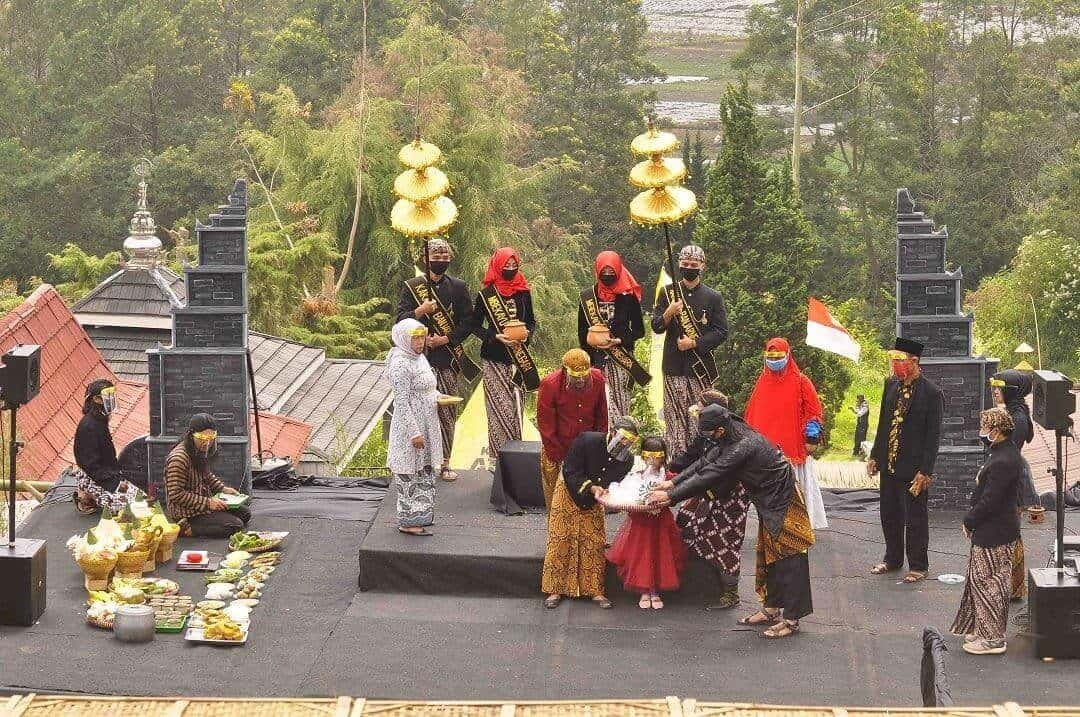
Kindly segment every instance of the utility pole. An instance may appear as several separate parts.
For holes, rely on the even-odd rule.
[[[799,191],[799,177],[801,142],[802,114],[802,46],[803,0],[795,0],[796,4],[794,79],[795,83],[794,100],[792,152],[792,183],[797,196]]]

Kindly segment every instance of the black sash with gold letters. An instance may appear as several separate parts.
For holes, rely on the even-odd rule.
[[[442,336],[450,337],[455,327],[454,321],[429,282],[423,277],[415,277],[404,282],[418,306],[428,299],[436,301],[436,309],[430,316],[435,333]],[[461,345],[448,345],[447,346],[451,354],[451,367],[469,381],[476,379],[480,374],[480,369],[466,353]]]
[[[605,351],[614,362],[628,372],[632,382],[644,387],[651,381],[651,376],[628,349],[619,345],[608,349],[595,349]],[[593,287],[582,292],[580,300],[583,311],[590,326],[607,325],[601,316],[600,303]]]
[[[712,385],[720,375],[711,352],[703,352],[696,349],[691,349],[692,357],[692,368],[696,377],[707,385]],[[678,319],[683,335],[696,341],[700,339],[702,332],[701,328],[690,307],[689,302],[684,299],[682,310],[679,314]],[[678,299],[674,284],[666,286],[669,305]]]
[[[540,384],[540,377],[535,362],[524,343],[513,343],[506,346],[507,351],[516,366],[517,370],[514,380],[524,387],[527,391],[534,391],[538,389]],[[504,333],[506,324],[511,320],[511,315],[501,297],[493,286],[489,286],[480,291],[486,311],[491,322],[497,333]]]

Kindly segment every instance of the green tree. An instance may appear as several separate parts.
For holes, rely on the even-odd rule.
[[[74,243],[67,243],[59,253],[49,255],[52,266],[69,281],[56,287],[66,300],[73,303],[91,290],[117,269],[121,261],[120,252],[111,252],[100,258],[89,255]]]
[[[695,242],[705,247],[711,275],[721,279],[718,286],[726,301],[731,334],[715,353],[722,372],[719,387],[731,397],[734,409],[741,412],[762,368],[762,350],[768,338],[781,336],[789,340],[800,366],[814,381],[826,410],[826,421],[836,413],[851,376],[835,356],[804,346],[809,279],[818,261],[810,225],[805,219],[793,190],[787,165],[775,166],[764,158],[761,147],[761,133],[745,81],[736,87],[729,87],[720,109],[724,138],[718,158],[709,172],[704,202],[695,233]]]

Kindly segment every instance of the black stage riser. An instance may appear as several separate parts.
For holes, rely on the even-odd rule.
[[[395,491],[392,486],[359,550],[360,590],[393,593],[518,598],[540,597],[542,567],[547,537],[546,514],[534,511],[521,516],[507,516],[494,511],[489,504],[491,477],[488,473],[463,472],[458,481],[450,484],[439,483],[436,504],[436,518],[431,537],[404,536],[396,530],[395,509]],[[690,560],[682,576],[682,584],[678,594],[671,593],[672,601],[709,602],[719,597],[718,581],[712,569],[702,561]],[[608,564],[606,576],[607,595],[626,599],[614,567]],[[607,518],[608,539],[613,540],[624,517],[610,514]],[[756,524],[752,519],[747,527],[750,541],[756,533]]]

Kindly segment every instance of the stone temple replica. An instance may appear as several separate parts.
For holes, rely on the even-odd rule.
[[[147,443],[152,495],[164,496],[163,476],[165,459],[185,431],[191,414],[210,413],[217,420],[219,452],[215,472],[226,484],[248,494],[251,486],[251,459],[248,416],[251,406],[247,359],[248,279],[246,262],[247,182],[238,178],[226,204],[210,217],[208,226],[197,222],[198,265],[184,268],[187,304],[172,308],[172,345],[149,349],[150,432]]]
[[[961,311],[961,269],[946,271],[945,252],[948,235],[946,227],[938,229],[932,219],[919,212],[907,187],[897,189],[897,335],[920,342],[925,346],[921,363],[925,375],[942,389],[945,401],[940,452],[935,468],[935,479],[929,497],[930,508],[967,510],[976,474],[986,455],[978,437],[980,412],[993,405],[988,380],[998,369],[999,360],[973,355],[973,317]]]

